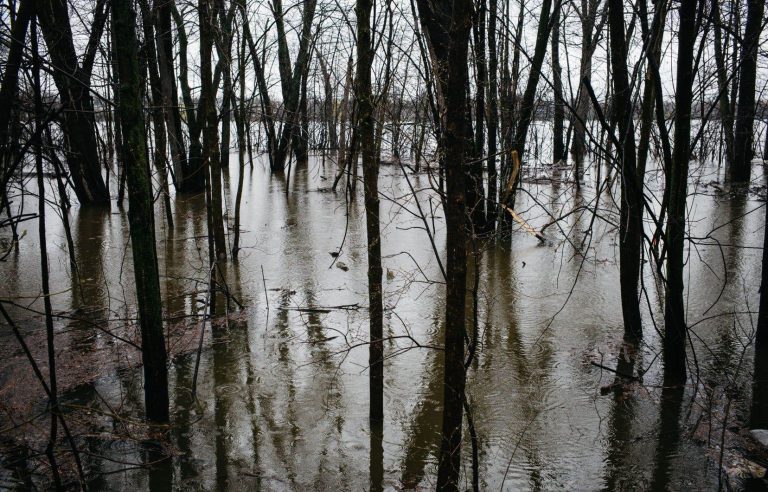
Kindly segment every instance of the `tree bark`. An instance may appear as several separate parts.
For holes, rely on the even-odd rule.
[[[206,176],[206,168],[203,159],[203,146],[200,140],[200,134],[205,123],[200,100],[197,109],[193,101],[188,80],[187,46],[188,45],[184,20],[173,2],[169,1],[171,13],[175,23],[179,47],[179,80],[185,112],[189,141],[189,150],[186,171],[182,170],[182,176],[177,183],[179,190],[186,193],[198,193],[205,190]]]
[[[475,230],[482,231],[486,229],[485,200],[485,193],[483,179],[483,155],[485,148],[485,114],[486,108],[485,95],[488,84],[488,70],[486,60],[486,0],[476,0],[476,11],[473,24],[476,87],[475,106],[474,147],[473,158],[469,168],[467,184],[467,202],[470,209],[470,216]]]
[[[301,83],[309,61],[309,57],[312,41],[311,31],[314,18],[317,0],[306,0],[302,17],[302,28],[297,57],[294,64],[293,71],[290,70],[285,33],[283,27],[281,35],[282,15],[282,10],[277,8],[281,0],[275,0],[276,7],[274,13],[278,34],[279,65],[281,77],[281,85],[283,92],[283,112],[285,120],[276,147],[272,170],[276,172],[284,171],[286,159],[288,155],[290,140],[296,134],[296,128],[299,121],[299,107],[301,100]]]
[[[96,126],[93,103],[90,93],[90,77],[80,66],[75,50],[66,0],[48,0],[37,3],[39,17],[42,30],[54,68],[53,75],[64,108],[62,126],[66,135],[67,149],[67,159],[75,192],[81,204],[109,205],[110,199],[102,176],[96,137]]]
[[[14,143],[10,129],[10,123],[15,112],[13,107],[18,86],[18,73],[22,59],[28,26],[31,18],[34,14],[35,4],[34,0],[21,0],[11,30],[11,37],[8,55],[4,69],[0,91],[0,166],[2,181],[0,185],[0,197],[4,204],[6,199],[6,187],[15,169],[12,169],[10,159],[11,149]]]
[[[154,135],[153,163],[160,177],[160,183],[167,224],[169,228],[173,228],[173,219],[171,207],[167,163],[167,136],[164,117],[162,109],[163,101],[161,82],[158,70],[157,59],[154,43],[154,31],[150,7],[147,0],[139,0],[139,5],[141,13],[145,42],[143,51],[146,57],[147,70],[149,74],[149,91],[151,96],[152,108],[151,112]]]
[[[551,26],[550,17],[552,6],[552,0],[542,0],[534,53],[531,63],[531,67],[523,96],[520,102],[520,109],[510,151],[517,151],[519,158],[523,160],[528,131],[534,115],[534,101],[548,42]],[[507,194],[505,206],[509,209],[514,209],[515,192],[522,173],[520,171],[512,184],[512,192]],[[511,159],[505,169],[504,180],[509,180],[512,175],[512,164]],[[560,9],[560,0],[556,0],[555,8]]]
[[[369,302],[370,343],[369,347],[370,417],[371,422],[378,423],[383,422],[383,316],[381,246],[379,215],[380,207],[378,193],[379,160],[375,154],[373,104],[371,74],[374,52],[371,36],[370,18],[374,0],[357,0],[356,6],[357,24],[357,65],[356,98],[358,106],[358,122],[360,134],[360,145],[362,157],[368,250],[368,280]]]
[[[750,426],[754,429],[768,429],[768,227],[764,227],[764,244],[762,256],[762,262],[760,296],[758,318],[755,340],[754,369],[752,403],[751,409]],[[766,208],[766,223],[768,223],[768,208]]]
[[[723,48],[722,31],[719,0],[711,0],[711,9],[712,21],[714,32],[714,54],[717,70],[717,77],[719,96],[719,105],[720,123],[722,127],[726,151],[726,160],[728,167],[733,166],[734,162],[734,133],[733,121],[731,117],[732,111],[729,96],[729,92],[728,79]]]
[[[445,201],[447,265],[446,290],[444,403],[437,483],[437,490],[458,490],[460,473],[464,389],[465,385],[464,350],[464,339],[466,335],[466,318],[467,238],[465,164],[471,138],[468,117],[467,93],[469,78],[467,62],[472,6],[471,0],[457,0],[442,2],[418,0],[421,24],[429,41],[432,67],[437,86],[438,105],[441,117],[441,138],[438,149],[446,176],[446,197]]]
[[[222,206],[221,173],[219,150],[218,122],[216,112],[216,86],[213,81],[211,63],[216,21],[213,10],[213,0],[199,0],[200,48],[201,93],[199,102],[201,110],[199,114],[203,130],[203,148],[202,159],[205,174],[210,193],[210,223],[213,229],[208,233],[213,235],[213,241],[215,249],[215,256],[217,260],[226,260],[227,255]]]
[[[609,10],[610,56],[613,69],[614,105],[613,115],[619,130],[619,142],[620,146],[618,158],[621,171],[621,191],[619,238],[620,264],[620,285],[623,320],[626,334],[639,338],[642,334],[642,321],[640,312],[638,288],[643,233],[642,210],[642,176],[638,176],[636,156],[634,116],[632,109],[632,93],[627,65],[627,50],[624,23],[623,0],[608,0],[607,5]]]
[[[113,26],[116,42],[115,50],[120,82],[120,97],[119,114],[122,125],[123,144],[122,148],[128,183],[129,203],[128,217],[129,221],[139,319],[142,337],[142,353],[144,369],[144,390],[147,419],[153,422],[162,423],[169,421],[169,407],[166,348],[162,322],[162,309],[152,204],[152,192],[146,148],[145,132],[142,106],[137,46],[135,14],[130,0],[113,0]]]
[[[665,296],[665,330],[663,344],[663,352],[665,367],[665,380],[672,384],[684,384],[686,380],[686,353],[687,331],[685,316],[684,289],[684,255],[686,220],[687,181],[690,155],[690,133],[694,75],[693,70],[694,45],[697,34],[695,26],[697,0],[681,0],[679,11],[678,53],[675,104],[676,112],[672,166],[667,170],[669,174],[669,191],[668,220],[666,234],[668,260],[667,265],[667,282]]]
[[[739,80],[739,98],[736,115],[734,141],[734,160],[731,172],[732,180],[738,182],[746,182],[750,180],[754,123],[755,115],[755,96],[758,46],[759,46],[765,0],[748,0],[748,11],[741,53],[741,66]]]
[[[592,71],[592,59],[597,41],[597,36],[600,32],[607,18],[603,14],[596,26],[597,15],[601,0],[581,0],[581,10],[580,14],[582,31],[581,44],[581,53],[579,75],[580,84],[577,94],[576,108],[572,123],[574,128],[570,151],[576,168],[577,182],[581,177],[582,167],[586,152],[586,134],[589,117],[590,101],[586,85],[591,81]]]
[[[42,142],[43,111],[40,78],[40,62],[38,54],[37,32],[36,23],[33,19],[32,26],[31,40],[33,55],[33,75],[36,137],[35,138],[35,168],[37,176],[38,196],[38,234],[40,253],[41,277],[41,284],[45,318],[47,356],[49,379],[49,393],[50,427],[46,452],[57,489],[62,489],[61,479],[55,454],[55,449],[58,433],[58,420],[60,416],[60,410],[58,398],[56,353],[55,348],[55,337],[52,306],[50,294],[49,269],[47,248],[46,225],[45,184],[44,180]]]
[[[495,229],[495,223],[498,212],[497,208],[498,194],[498,175],[496,161],[498,128],[499,124],[498,93],[498,63],[497,40],[497,17],[498,9],[497,0],[489,0],[488,36],[489,58],[488,99],[488,151],[487,172],[488,186],[486,214],[486,230],[491,231]]]
[[[171,0],[154,0],[153,5],[154,26],[157,60],[162,92],[162,109],[166,124],[169,143],[174,172],[174,184],[177,190],[181,191],[184,178],[190,174],[189,163],[187,159],[185,143],[183,137],[175,70],[173,64],[172,25]]]
[[[553,12],[552,17],[552,38],[551,40],[552,48],[551,58],[552,56],[553,98],[553,163],[556,164],[566,160],[566,156],[564,136],[564,109],[562,79],[562,70],[560,60],[560,37],[561,7],[557,6]]]

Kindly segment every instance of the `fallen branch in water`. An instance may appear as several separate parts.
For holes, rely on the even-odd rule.
[[[544,236],[541,232],[537,231],[531,226],[523,219],[512,209],[502,203],[501,206],[509,213],[512,218],[522,226],[525,231],[534,236],[542,243],[547,242]]]
[[[640,381],[640,377],[636,376],[630,375],[625,374],[617,370],[603,365],[594,361],[590,361],[590,364],[618,375],[619,376],[626,379],[636,381]]]
[[[278,309],[285,311],[296,311],[300,312],[321,313],[329,313],[334,310],[359,310],[360,308],[359,304],[355,303],[351,304],[332,306],[317,306],[295,307],[279,307]]]

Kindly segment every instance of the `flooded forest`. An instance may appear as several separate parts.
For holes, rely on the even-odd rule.
[[[0,16],[0,490],[768,490],[768,27],[768,7],[759,0],[1,0]]]

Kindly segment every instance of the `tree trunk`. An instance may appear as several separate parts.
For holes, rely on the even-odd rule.
[[[253,38],[251,34],[244,0],[241,0],[239,4],[243,21],[242,23],[243,33],[247,41],[254,69],[256,81],[258,86],[261,104],[262,122],[265,129],[270,169],[275,170],[275,161],[277,153],[277,138],[271,101],[269,95],[269,89],[266,80],[264,68]]]
[[[762,256],[762,268],[758,320],[755,339],[753,390],[750,425],[753,429],[768,429],[768,227],[764,227],[764,244]],[[766,223],[768,223],[768,208],[766,208]]]
[[[169,228],[173,228],[173,219],[171,207],[167,167],[167,137],[165,123],[162,108],[163,100],[161,83],[158,70],[156,53],[153,41],[154,32],[150,8],[147,0],[139,0],[142,19],[142,25],[145,40],[144,49],[149,77],[149,81],[152,106],[151,111],[155,142],[153,156],[153,162],[160,178],[160,183],[167,224]]]
[[[647,67],[646,72],[640,119],[640,133],[638,142],[637,159],[638,176],[644,176],[647,165],[648,154],[650,147],[650,138],[653,124],[656,94],[656,86],[653,75],[654,67]],[[648,64],[658,67],[661,59],[661,51],[664,29],[664,20],[666,16],[666,9],[660,5],[656,7],[663,10],[660,14],[660,22],[652,22],[652,28],[648,28],[647,0],[642,0],[638,3],[640,10],[640,18],[643,35],[646,40],[646,56],[649,60]]]
[[[445,201],[447,265],[446,287],[444,403],[442,426],[442,438],[439,458],[437,484],[437,490],[459,490],[464,390],[465,386],[464,341],[466,334],[467,223],[466,212],[466,192],[464,164],[469,150],[470,126],[468,119],[467,93],[469,78],[467,62],[472,10],[472,0],[454,0],[450,2],[431,2],[427,0],[418,0],[421,25],[429,40],[433,74],[438,86],[438,104],[441,116],[441,138],[438,149],[446,174],[446,197]]]
[[[53,75],[64,108],[62,126],[66,135],[67,149],[67,159],[75,192],[81,204],[109,205],[110,199],[102,176],[96,137],[96,126],[93,104],[90,93],[90,77],[79,65],[75,50],[66,0],[49,0],[38,4],[40,23],[54,68]]]
[[[227,174],[229,170],[229,160],[231,137],[232,104],[234,97],[232,77],[232,21],[234,17],[236,2],[232,2],[229,11],[225,8],[223,0],[217,0],[216,5],[219,15],[220,28],[216,43],[217,51],[223,74],[223,92],[222,96],[221,121],[220,166],[223,173]]]
[[[714,54],[717,70],[717,77],[719,96],[719,106],[720,122],[722,129],[726,151],[726,162],[729,167],[733,166],[734,162],[734,132],[733,121],[731,117],[731,102],[729,98],[729,93],[728,78],[723,48],[722,31],[719,0],[711,0],[712,23],[714,31]]]
[[[370,407],[370,422],[379,423],[383,421],[383,315],[381,248],[378,187],[379,161],[375,155],[373,101],[371,82],[371,71],[374,54],[374,49],[371,37],[370,17],[373,4],[373,0],[357,0],[356,8],[357,24],[357,69],[356,96],[358,107],[358,119],[364,179],[364,188],[368,251],[368,278],[370,337],[369,353]]]
[[[202,111],[197,111],[191,95],[188,79],[187,47],[188,45],[184,20],[173,2],[165,2],[170,5],[171,14],[175,23],[179,47],[179,80],[185,112],[189,141],[189,151],[186,171],[182,170],[182,177],[176,181],[180,191],[187,193],[198,193],[205,190],[206,176],[206,169],[202,154],[203,150],[200,135],[205,122]]]
[[[200,102],[200,122],[203,126],[203,151],[202,158],[210,194],[210,223],[213,227],[208,233],[213,235],[216,260],[226,260],[227,254],[222,208],[221,171],[219,156],[218,122],[216,112],[216,88],[212,76],[211,62],[216,20],[213,10],[213,0],[199,0],[201,89]]]
[[[162,323],[162,309],[152,204],[152,192],[146,148],[145,131],[141,98],[135,16],[131,0],[113,0],[113,26],[116,42],[115,50],[120,82],[120,98],[119,113],[122,126],[123,144],[122,148],[128,183],[129,197],[129,221],[139,319],[142,337],[142,353],[144,369],[144,389],[147,420],[162,423],[169,421],[169,407],[166,348]]]
[[[582,168],[586,152],[586,134],[589,117],[590,102],[587,87],[591,80],[592,72],[592,59],[597,41],[597,37],[601,32],[606,16],[602,15],[596,28],[595,23],[600,0],[581,0],[581,25],[582,29],[579,85],[575,111],[572,124],[574,128],[571,146],[571,153],[576,168],[577,182],[581,179]]]
[[[155,28],[155,39],[158,68],[160,78],[162,94],[162,111],[166,122],[168,138],[174,171],[172,175],[177,190],[181,191],[183,181],[190,172],[182,130],[181,118],[175,72],[173,64],[172,21],[171,7],[169,0],[155,0],[153,4]]]
[[[497,181],[498,177],[496,161],[498,128],[499,124],[498,93],[498,67],[497,38],[497,17],[498,9],[497,0],[489,0],[488,38],[489,58],[488,103],[488,148],[487,175],[488,182],[486,230],[490,231],[494,230],[497,215],[498,187]]]
[[[557,6],[553,12],[552,17],[552,66],[553,88],[554,92],[553,97],[553,163],[556,164],[566,160],[566,156],[564,136],[564,110],[562,80],[562,71],[560,61],[560,25],[561,7]]]
[[[328,131],[328,148],[337,150],[339,146],[334,106],[335,100],[331,83],[331,76],[324,58],[318,51],[317,56],[323,79],[324,89],[324,105],[323,103],[324,115]]]
[[[696,36],[695,23],[697,0],[682,0],[679,12],[680,16],[675,104],[676,112],[672,166],[667,171],[669,175],[669,190],[668,221],[666,235],[668,260],[667,265],[667,281],[665,297],[665,329],[663,347],[666,380],[673,384],[684,384],[686,380],[686,351],[687,331],[685,318],[684,287],[684,257],[686,218],[687,183],[690,154],[690,133],[694,75],[693,70],[694,47]]]
[[[639,282],[643,232],[642,213],[642,176],[637,175],[634,116],[632,110],[632,94],[627,66],[627,50],[624,26],[623,0],[608,0],[607,5],[609,10],[610,56],[613,69],[614,107],[612,113],[619,130],[619,142],[620,146],[618,158],[621,171],[621,187],[622,193],[620,207],[619,242],[620,258],[620,283],[622,310],[625,333],[637,338],[642,337],[642,323],[639,304],[638,283]]]
[[[520,109],[510,151],[517,151],[518,156],[523,161],[528,130],[534,116],[534,100],[540,77],[551,27],[550,16],[552,5],[552,0],[543,0],[539,17],[537,35],[534,54],[531,63],[531,67],[523,96],[520,102]],[[512,192],[507,194],[505,206],[509,209],[514,209],[515,193],[522,171],[516,174],[516,182],[512,183]],[[509,180],[512,175],[511,161],[505,170],[505,180]],[[560,0],[556,0],[555,8],[560,9]],[[504,186],[508,186],[505,182]]]
[[[48,388],[50,419],[48,442],[46,448],[46,454],[49,460],[53,476],[57,489],[62,490],[62,485],[55,453],[55,449],[58,432],[58,421],[60,413],[57,382],[57,370],[52,306],[50,294],[49,269],[47,248],[46,227],[45,183],[44,179],[42,143],[43,110],[40,77],[40,62],[38,53],[37,32],[36,23],[33,19],[32,26],[31,40],[33,55],[33,70],[35,121],[35,168],[37,176],[38,196],[38,232],[41,272],[41,287],[44,306],[48,371],[49,375]]]
[[[277,145],[273,165],[273,171],[280,172],[284,170],[291,138],[296,134],[296,127],[299,121],[299,108],[301,96],[301,83],[309,61],[309,55],[312,42],[311,32],[317,0],[307,0],[302,15],[302,28],[297,57],[295,61],[293,71],[290,71],[287,48],[284,30],[281,35],[282,11],[275,8],[274,13],[278,34],[279,65],[281,77],[281,86],[283,90],[283,113],[285,120]],[[275,0],[275,6],[280,5],[280,0]]]
[[[485,193],[483,181],[483,158],[485,138],[485,94],[488,84],[488,70],[486,62],[486,0],[477,0],[473,26],[475,61],[476,91],[474,112],[475,118],[474,154],[469,169],[467,184],[467,201],[473,226],[478,231],[486,230],[485,199]]]
[[[751,160],[753,156],[753,133],[755,114],[755,96],[758,46],[759,46],[765,0],[748,0],[748,10],[741,55],[741,67],[739,79],[739,98],[735,123],[734,146],[734,160],[731,172],[732,181],[743,182],[749,181],[751,172]]]
[[[10,124],[15,113],[13,106],[16,100],[16,94],[18,86],[18,73],[22,60],[28,26],[31,18],[34,14],[35,4],[34,0],[21,0],[11,30],[11,37],[9,51],[4,69],[0,91],[0,166],[2,181],[0,185],[0,197],[4,204],[6,200],[6,190],[8,182],[15,170],[11,168],[10,154],[14,143],[10,129]]]
[[[246,55],[247,41],[245,36],[241,36],[241,42],[238,63],[239,100],[235,112],[237,132],[238,156],[238,181],[236,195],[234,215],[235,218],[233,230],[234,236],[233,240],[232,255],[233,259],[237,258],[240,247],[240,238],[241,206],[243,190],[245,163],[245,155],[247,151],[246,137],[247,127],[246,122],[250,115],[250,106],[245,103],[246,71]]]

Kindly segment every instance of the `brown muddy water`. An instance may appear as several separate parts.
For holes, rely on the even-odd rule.
[[[73,276],[61,222],[50,207],[47,230],[62,400],[86,452],[82,456],[93,490],[303,490],[426,489],[434,487],[441,417],[442,380],[443,294],[440,271],[402,169],[384,165],[381,175],[386,350],[384,439],[372,435],[368,421],[366,238],[361,185],[354,194],[329,191],[337,166],[314,157],[306,167],[295,169],[289,178],[271,176],[262,160],[244,175],[241,259],[224,265],[228,289],[237,301],[210,326],[199,317],[207,291],[207,246],[203,196],[173,196],[174,227],[169,229],[158,211],[157,232],[163,298],[169,329],[172,425],[164,448],[173,457],[152,466],[139,466],[157,460],[141,444],[142,381],[137,350],[106,333],[137,340],[127,218],[115,204],[109,212],[74,207],[70,214],[78,271]],[[737,466],[740,428],[747,417],[752,365],[751,339],[757,306],[764,217],[764,187],[730,193],[725,186],[722,168],[699,166],[690,188],[690,237],[686,297],[696,367],[683,397],[667,398],[661,388],[660,337],[663,297],[658,276],[646,262],[643,279],[646,339],[634,355],[623,351],[617,260],[616,202],[609,191],[601,192],[594,219],[596,170],[592,167],[578,191],[564,168],[533,169],[518,200],[518,212],[539,229],[553,217],[576,211],[545,230],[546,244],[520,230],[503,240],[477,241],[478,301],[479,351],[468,373],[468,396],[478,444],[481,489],[717,489],[721,438],[725,435],[724,465]],[[5,442],[21,442],[42,451],[47,430],[44,398],[6,325],[1,331],[0,426]],[[20,247],[0,264],[0,298],[17,304],[9,311],[44,366],[44,337],[40,315],[40,271],[36,221],[26,221]],[[24,476],[42,484],[46,460],[30,451],[25,460],[4,454],[1,486],[24,488]],[[408,174],[444,258],[444,229],[441,210],[426,173]],[[636,382],[612,387],[617,375],[592,363],[642,376]],[[202,325],[204,340],[195,400],[192,395],[198,337]],[[470,484],[471,460],[469,433],[465,430],[463,478]],[[234,163],[224,191],[231,211],[237,179]],[[35,210],[36,198],[28,195],[24,208]],[[657,187],[659,176],[650,172],[650,188]]]

